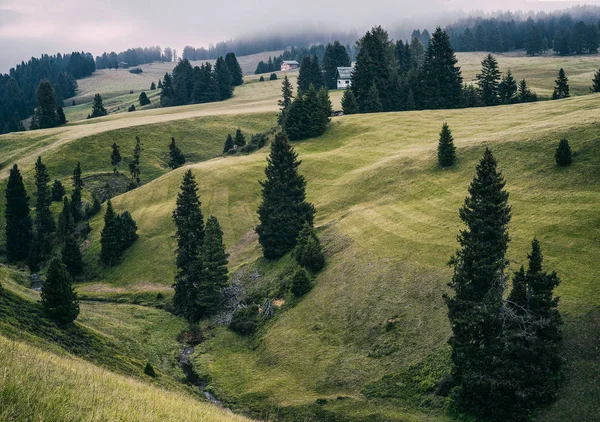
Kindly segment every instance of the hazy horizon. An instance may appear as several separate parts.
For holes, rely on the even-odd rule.
[[[184,46],[206,47],[211,43],[243,37],[249,37],[253,34],[286,31],[304,31],[314,28],[327,33],[339,31],[361,31],[380,24],[397,32],[400,26],[406,33],[415,28],[430,28],[435,25],[446,25],[462,15],[502,10],[543,11],[555,10],[583,4],[599,5],[600,1],[520,0],[486,0],[475,2],[464,0],[408,0],[404,1],[378,0],[375,7],[358,11],[354,4],[358,7],[362,4],[352,0],[339,4],[310,0],[305,0],[297,7],[298,2],[287,3],[285,9],[275,6],[267,7],[237,0],[207,6],[189,1],[180,2],[177,8],[169,9],[164,7],[164,3],[151,3],[138,0],[123,2],[113,0],[97,1],[62,0],[60,7],[54,8],[38,0],[0,0],[0,44],[3,54],[0,58],[0,70],[3,74],[18,63],[40,55],[83,51],[90,52],[95,56],[105,51],[122,51],[128,48],[154,46],[173,47],[180,55]]]

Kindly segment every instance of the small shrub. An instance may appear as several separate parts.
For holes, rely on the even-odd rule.
[[[259,82],[264,82],[265,81],[264,76],[261,76],[259,80]]]
[[[305,223],[299,234],[297,241],[297,244],[293,252],[294,257],[299,265],[313,271],[320,271],[324,266],[325,260],[319,240],[315,231],[308,223]]]
[[[277,73],[272,73],[270,76],[269,80],[274,81],[272,80],[277,80],[278,78],[276,74]]]
[[[156,377],[156,373],[153,367],[149,362],[148,361],[144,369],[144,373],[149,376],[154,378]]]
[[[560,141],[555,153],[555,157],[556,163],[560,166],[569,166],[572,162],[572,155],[569,143],[567,139],[563,137]]]
[[[51,197],[52,201],[62,201],[63,197],[66,193],[64,187],[60,181],[55,179],[52,189]]]
[[[258,307],[255,305],[253,305],[248,307],[239,309],[234,312],[229,327],[231,330],[241,335],[249,335],[253,334],[256,330],[258,326]]]
[[[132,112],[136,111],[135,105],[132,104],[128,109],[128,112]]]
[[[159,301],[164,299],[164,295],[160,292],[158,292],[156,296],[156,300],[158,300]]]
[[[312,288],[312,284],[307,271],[303,268],[298,268],[292,277],[291,291],[296,297],[300,297],[304,295],[309,292]]]

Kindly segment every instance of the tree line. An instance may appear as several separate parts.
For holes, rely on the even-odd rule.
[[[130,66],[136,66],[160,61],[171,62],[174,58],[174,50],[168,47],[162,50],[160,46],[153,46],[155,47],[135,48],[131,48],[118,53],[114,52],[109,53],[105,52],[100,56],[96,56],[95,60],[96,68],[99,69],[118,69],[121,62],[127,63]]]
[[[22,62],[6,74],[0,75],[0,133],[14,132],[25,129],[20,125],[20,121],[29,117],[33,114],[36,107],[36,94],[41,81],[46,79],[53,87],[56,105],[62,107],[64,100],[75,95],[77,87],[77,83],[75,79],[91,75],[95,70],[95,65],[92,56],[88,53],[74,52],[70,54],[44,55],[39,58],[32,58],[26,62]]]

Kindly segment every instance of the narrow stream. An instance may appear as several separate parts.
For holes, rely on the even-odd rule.
[[[212,403],[221,408],[231,412],[231,410],[225,407],[214,395],[207,391],[205,389],[207,385],[206,381],[200,378],[194,370],[190,360],[191,356],[195,352],[195,347],[189,346],[184,346],[179,357],[179,365],[182,369],[189,383],[199,388],[207,399]]]

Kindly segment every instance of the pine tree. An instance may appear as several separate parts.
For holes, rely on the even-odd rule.
[[[524,79],[519,82],[517,100],[522,103],[527,102],[532,102],[537,101],[537,96],[534,92],[533,94],[529,88],[528,88],[526,80],[525,81]]]
[[[224,146],[223,153],[227,153],[234,148],[234,142],[232,137],[231,134],[228,134]]]
[[[351,66],[351,61],[345,47],[340,42],[336,40],[333,44],[329,44],[326,46],[322,61],[325,75],[325,84],[328,89],[336,89],[337,85],[336,75],[338,67],[347,67]]]
[[[159,81],[158,87],[161,89],[160,98],[160,103],[162,107],[167,107],[172,106],[176,104],[175,95],[171,75],[167,72],[163,79],[164,82]]]
[[[103,101],[101,96],[98,92],[94,97],[94,101],[92,111],[88,118],[94,118],[99,117],[106,116],[108,113],[104,107],[103,105]]]
[[[141,172],[140,165],[140,158],[142,150],[141,142],[140,138],[136,135],[136,143],[135,145],[132,159],[129,164],[129,168],[131,176],[135,181],[138,187],[140,185],[140,176]]]
[[[569,90],[568,79],[565,73],[563,68],[560,68],[557,80],[555,81],[556,85],[553,92],[552,99],[560,99],[569,97]]]
[[[438,146],[438,163],[440,167],[444,168],[449,167],[454,165],[456,158],[456,149],[454,145],[452,133],[446,121],[445,123],[444,121],[440,135]]]
[[[590,92],[593,93],[595,93],[600,92],[600,69],[595,72],[594,77],[592,81],[592,87],[590,88]]]
[[[312,271],[319,271],[324,267],[325,261],[324,255],[320,243],[319,239],[314,229],[307,223],[305,223],[302,228],[298,236],[296,247],[294,249],[293,254],[298,264]]]
[[[509,240],[508,227],[511,217],[511,211],[503,177],[490,150],[486,149],[483,157],[476,170],[476,175],[469,188],[470,196],[465,199],[465,204],[460,210],[460,217],[467,226],[458,237],[460,248],[450,262],[455,269],[450,287],[454,290],[454,297],[446,297],[450,322],[453,333],[449,341],[452,351],[454,391],[453,398],[459,409],[481,417],[488,417],[495,411],[496,387],[499,381],[494,374],[496,362],[501,353],[500,337],[502,328],[503,298],[505,284],[506,252]]]
[[[292,103],[293,95],[293,87],[286,74],[283,79],[281,88],[282,94],[282,99],[277,102],[280,107],[280,113],[278,118],[278,122],[281,126],[285,120],[287,110]]]
[[[35,221],[36,231],[39,242],[43,245],[43,249],[47,251],[49,246],[48,241],[49,241],[48,237],[55,231],[56,227],[50,207],[51,203],[51,192],[48,184],[50,179],[47,167],[43,163],[40,156],[38,158],[35,165],[36,204],[36,216]]]
[[[267,179],[261,183],[262,189],[262,202],[258,210],[260,223],[256,229],[265,259],[276,259],[288,253],[295,247],[298,235],[304,223],[313,224],[315,209],[313,205],[306,202],[306,181],[298,172],[298,168],[301,163],[296,153],[284,133],[278,133],[271,145],[270,155],[267,159],[267,165],[265,172]]]
[[[104,218],[104,226],[101,233],[101,251],[100,258],[103,263],[108,266],[113,265],[117,262],[120,255],[120,251],[118,227],[117,220],[118,216],[114,211],[110,200],[108,200],[106,212]]]
[[[219,57],[216,62],[214,69],[215,76],[219,89],[219,96],[220,100],[225,100],[231,98],[233,94],[232,75],[225,61],[222,57]]]
[[[349,87],[345,89],[345,90],[341,100],[342,109],[344,114],[347,115],[351,114],[355,114],[359,112],[358,105],[356,98],[353,91]]]
[[[113,167],[113,171],[116,176],[118,173],[118,168],[117,168],[120,163],[122,159],[122,158],[120,154],[119,147],[116,143],[113,143],[112,147],[111,160],[111,164]]]
[[[83,189],[84,185],[81,175],[82,175],[81,166],[80,162],[77,162],[77,164],[73,172],[72,180],[73,182],[73,187],[76,188]]]
[[[501,104],[510,104],[515,101],[518,88],[517,83],[509,69],[506,74],[503,78],[498,88],[499,90],[499,96]]]
[[[151,90],[156,90],[157,87],[155,82],[152,82],[150,86],[150,90],[153,91]]]
[[[62,107],[57,107],[57,125],[59,126],[67,123],[66,117],[64,113],[64,111]]]
[[[243,73],[235,54],[235,53],[231,52],[226,54],[225,59],[228,68],[231,73],[232,79],[232,86],[239,86],[243,84]]]
[[[31,241],[30,247],[27,258],[27,264],[30,271],[33,274],[38,272],[44,259],[44,254],[43,245],[38,236],[34,231]]]
[[[169,146],[169,151],[170,157],[169,166],[173,169],[180,167],[185,163],[185,156],[178,147],[175,142],[175,138],[172,136],[172,140]]]
[[[365,97],[363,108],[363,113],[377,113],[383,111],[382,103],[381,103],[378,90],[374,82],[370,88]]]
[[[291,292],[297,297],[301,297],[310,291],[312,287],[311,281],[308,274],[304,268],[298,268],[294,273],[292,277],[291,284]]]
[[[234,139],[234,143],[239,147],[242,147],[246,145],[246,142],[245,137],[242,132],[240,128],[239,127],[236,131]]]
[[[159,78],[157,86],[158,89],[162,89],[163,87],[162,80]]]
[[[150,100],[145,92],[141,92],[138,99],[141,107],[142,106],[143,106],[151,104],[151,102]]]
[[[53,202],[61,201],[64,195],[66,194],[65,189],[60,180],[54,180],[51,193],[51,198]]]
[[[81,221],[84,217],[83,209],[82,196],[81,190],[79,186],[75,186],[71,195],[71,210],[73,217],[75,221]]]
[[[199,317],[205,317],[211,315],[218,309],[220,297],[220,290],[226,286],[228,278],[227,273],[228,255],[225,250],[223,242],[223,233],[216,217],[210,216],[206,223],[205,234],[201,253],[202,271],[199,284],[196,295],[196,300],[195,304]]]
[[[63,247],[61,253],[62,261],[65,266],[71,277],[75,277],[83,273],[83,263],[82,256],[79,245],[75,236],[74,235],[70,235],[65,238]]]
[[[572,155],[570,146],[568,141],[566,138],[562,138],[560,141],[558,146],[555,152],[555,160],[558,165],[564,167],[570,165],[572,162]]]
[[[499,90],[499,84],[501,79],[501,75],[497,61],[491,54],[489,54],[482,62],[482,69],[481,73],[477,75],[478,84],[484,104],[484,105],[489,106],[497,105],[500,101]]]
[[[278,79],[277,74],[275,73],[271,73],[270,77],[269,78],[270,81],[273,81]]]
[[[54,127],[58,125],[57,102],[54,90],[51,84],[47,79],[42,79],[39,84],[36,93],[36,99],[38,106],[35,112],[35,114],[32,120],[32,129],[41,129]]]
[[[58,218],[57,235],[59,239],[63,240],[70,236],[74,234],[75,225],[72,211],[72,207],[68,197],[65,196],[63,202],[63,208]]]
[[[42,285],[41,296],[41,300],[42,306],[47,315],[61,325],[66,325],[72,323],[77,317],[79,313],[79,303],[77,295],[72,286],[72,279],[65,266],[58,257],[54,257],[50,262],[47,275],[46,280]]]
[[[21,173],[16,164],[14,164],[10,171],[5,193],[6,203],[6,209],[5,213],[6,223],[5,231],[6,235],[6,252],[8,261],[11,262],[21,261],[27,258],[32,240],[32,223],[30,215],[29,200],[23,181]]]
[[[173,304],[177,312],[191,321],[198,319],[195,303],[198,285],[201,273],[201,250],[205,236],[204,223],[200,200],[198,194],[198,187],[192,172],[188,170],[184,176],[173,213],[173,217],[176,227],[175,237],[177,241],[176,260],[177,272],[174,285],[175,293],[173,300]]]

